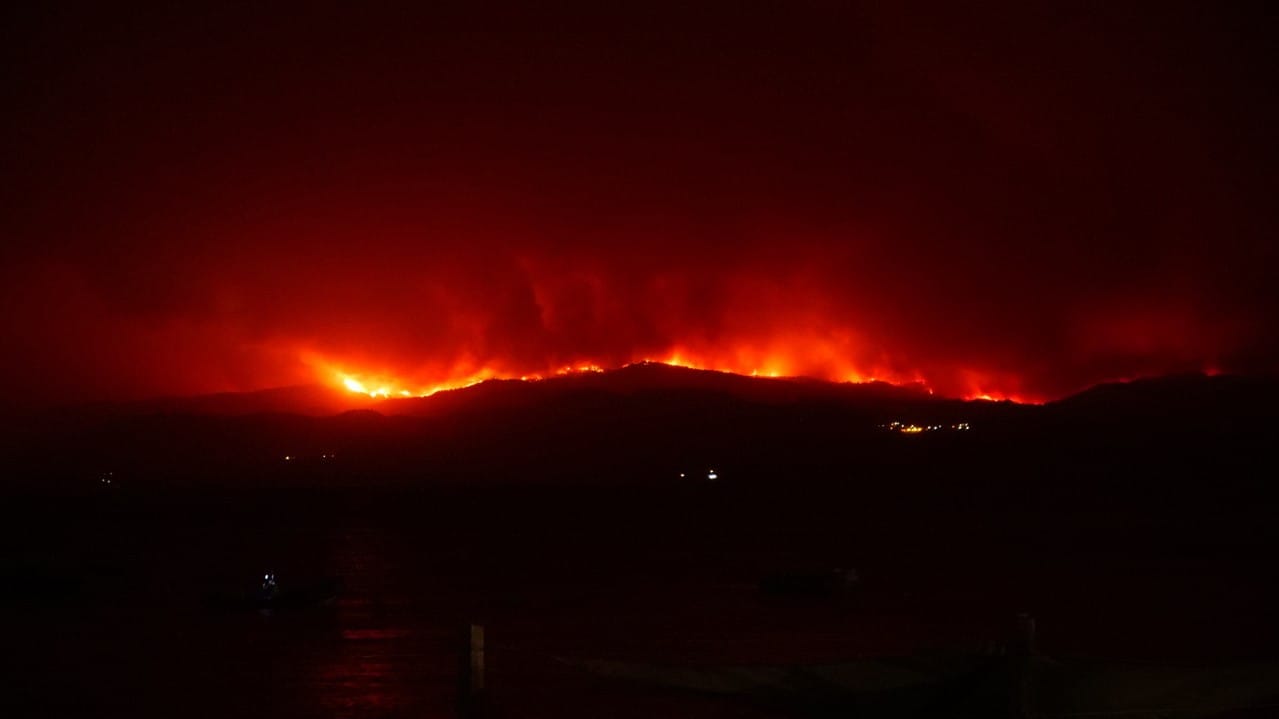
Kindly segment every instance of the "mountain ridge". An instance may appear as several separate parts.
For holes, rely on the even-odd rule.
[[[1216,464],[1256,455],[1276,437],[1279,384],[1268,378],[1182,376],[1106,385],[1045,405],[938,398],[917,387],[841,384],[789,378],[756,378],[663,366],[639,366],[613,372],[577,374],[534,382],[496,380],[423,398],[375,400],[357,396],[339,412],[312,415],[278,410],[299,399],[327,409],[329,398],[348,399],[338,390],[310,387],[108,406],[47,415],[5,435],[10,457],[33,479],[47,475],[82,482],[102,469],[166,482],[282,483],[293,482],[384,482],[410,484],[444,476],[467,481],[562,481],[598,481],[600,472],[637,481],[698,467],[715,467],[735,476],[848,476],[876,466],[881,473],[929,461],[945,474],[951,461],[974,468],[1004,461],[1002,472],[1016,474],[1024,467],[1082,467],[1120,446],[1134,466],[1155,457],[1166,463],[1193,454],[1187,461]],[[1053,466],[1049,457],[1072,458]]]
[[[782,404],[810,399],[863,403],[966,404],[976,406],[994,404],[1080,409],[1116,406],[1132,412],[1145,403],[1164,410],[1179,403],[1208,403],[1215,394],[1228,395],[1235,401],[1246,400],[1249,391],[1269,396],[1276,384],[1273,377],[1184,373],[1101,383],[1043,404],[936,396],[921,384],[897,385],[885,382],[841,383],[806,377],[762,377],[644,362],[609,370],[576,372],[534,380],[492,379],[464,387],[444,390],[422,397],[373,397],[321,384],[299,385],[258,390],[64,406],[46,414],[106,418],[114,416],[169,415],[243,416],[257,414],[292,414],[313,417],[334,416],[362,409],[388,416],[434,416],[472,407],[506,407],[553,399],[558,393],[595,392],[617,395],[662,392],[721,393],[764,404]]]
[[[641,392],[685,390],[704,392],[725,392],[768,402],[782,402],[819,396],[856,397],[864,399],[910,399],[918,401],[968,401],[963,399],[933,396],[922,384],[897,385],[885,382],[841,383],[806,377],[763,377],[645,362],[602,371],[575,372],[533,380],[499,378],[482,381],[469,386],[443,390],[424,397],[372,397],[319,383],[237,392],[229,392],[68,405],[45,411],[49,414],[103,416],[117,415],[176,414],[231,416],[270,413],[329,416],[367,408],[382,414],[412,416],[437,413],[439,407],[453,407],[480,399],[491,399],[505,394],[535,397],[563,391],[592,390],[621,394]]]

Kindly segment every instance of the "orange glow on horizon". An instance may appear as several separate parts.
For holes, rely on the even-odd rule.
[[[582,360],[552,368],[517,371],[487,365],[478,367],[464,364],[450,370],[422,373],[427,379],[400,378],[389,372],[368,372],[352,368],[351,364],[311,359],[309,363],[317,367],[324,382],[351,393],[375,399],[428,397],[440,392],[465,388],[490,380],[542,381],[551,378],[600,373],[637,364],[656,364],[761,378],[807,378],[845,384],[887,383],[892,385],[917,387],[931,394],[936,394],[927,379],[919,372],[899,372],[885,366],[863,371],[826,352],[819,357],[825,372],[799,371],[798,367],[813,366],[780,353],[766,354],[750,348],[701,356],[681,347],[663,355],[641,357],[626,363],[610,365],[600,362]],[[969,390],[956,398],[967,400],[1005,401],[1034,404],[1043,402],[1040,398],[990,389],[999,379],[967,372]]]

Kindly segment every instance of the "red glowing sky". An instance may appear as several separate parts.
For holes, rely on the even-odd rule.
[[[587,4],[519,11],[309,9],[295,14],[246,9],[27,9],[7,19],[3,69],[10,102],[4,131],[3,368],[17,402],[34,403],[255,389],[353,377],[367,385],[417,392],[482,376],[547,375],[567,366],[617,366],[648,358],[748,373],[923,382],[940,394],[1050,399],[1102,380],[1186,370],[1273,371],[1279,362],[1275,268],[1276,68],[1267,53],[1273,22],[1264,8],[1163,5],[1153,15],[1132,8],[991,6],[979,11],[789,3],[770,11],[709,4],[695,11],[646,3],[629,12]]]

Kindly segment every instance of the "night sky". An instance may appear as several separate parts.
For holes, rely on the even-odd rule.
[[[665,6],[649,3],[491,5],[310,3],[291,11],[234,3],[138,7],[37,4],[3,11],[0,318],[7,400],[27,405],[251,389],[352,379],[407,392],[489,376],[547,375],[567,366],[613,367],[644,358],[747,373],[924,382],[940,395],[1052,399],[1101,381],[1188,370],[1270,372],[1279,367],[1279,242],[1275,242],[1279,106],[1274,3],[1009,3],[1003,6],[698,3]]]

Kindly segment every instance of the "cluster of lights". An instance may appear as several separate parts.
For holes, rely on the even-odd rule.
[[[287,454],[289,455],[284,455],[283,460],[286,462],[293,462],[302,458],[298,455]],[[320,460],[331,460],[337,457],[335,453],[325,453],[320,455]]]
[[[879,426],[883,429],[901,434],[914,435],[945,430],[954,431],[967,431],[971,429],[971,425],[967,422],[963,422],[947,425],[938,424],[930,425],[920,425],[912,423],[906,423],[896,421],[885,424]]]
[[[719,473],[713,469],[709,469],[705,474],[705,478],[710,481],[714,481],[719,479]],[[679,473],[679,478],[684,479],[688,476],[685,472]]]
[[[107,485],[112,485],[114,482],[114,472],[105,472],[99,476],[99,480],[100,484]]]

